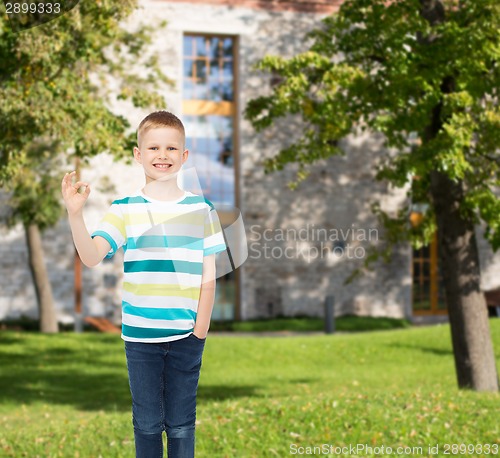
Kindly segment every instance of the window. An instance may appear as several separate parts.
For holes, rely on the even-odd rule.
[[[183,116],[187,132],[187,148],[194,153],[185,166],[194,166],[198,175],[203,194],[217,206],[218,210],[235,207],[235,123],[234,116],[236,112],[234,99],[235,89],[235,60],[234,55],[235,37],[184,35],[183,71]]]
[[[436,233],[430,244],[419,249],[413,249],[412,268],[413,311],[415,315],[432,314],[446,314],[447,310],[445,300],[443,283],[439,266],[437,235]],[[419,220],[419,215],[414,213],[411,218],[415,221]]]
[[[183,41],[183,118],[186,129],[186,146],[192,154],[187,158],[186,167],[194,167],[203,195],[215,204],[223,227],[235,221],[237,196],[236,171],[237,166],[236,117],[235,84],[236,38],[229,36],[201,35],[186,34]],[[212,319],[219,320],[238,319],[240,310],[238,298],[239,271],[238,269],[218,279]]]

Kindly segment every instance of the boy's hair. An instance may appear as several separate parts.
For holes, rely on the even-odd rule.
[[[169,127],[174,128],[180,131],[185,139],[185,129],[183,124],[181,120],[176,116],[172,113],[163,110],[151,113],[142,120],[138,128],[137,133],[137,143],[139,147],[141,138],[145,133],[154,128]]]

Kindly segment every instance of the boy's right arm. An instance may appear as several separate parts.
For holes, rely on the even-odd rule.
[[[76,172],[66,173],[62,181],[62,193],[68,214],[71,229],[75,246],[82,262],[88,267],[93,267],[100,263],[111,248],[109,242],[102,237],[98,236],[92,239],[86,227],[83,217],[82,209],[90,193],[90,187],[88,183],[79,181],[73,185],[72,180]],[[83,186],[87,189],[82,193],[78,193],[78,189]]]

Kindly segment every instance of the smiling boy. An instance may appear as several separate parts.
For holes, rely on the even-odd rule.
[[[164,111],[150,113],[140,124],[138,130],[138,146],[134,148],[134,159],[143,166],[146,183],[144,187],[131,195],[114,201],[96,230],[90,235],[83,220],[82,210],[90,192],[90,184],[81,181],[72,184],[74,173],[66,174],[62,181],[62,192],[75,245],[83,263],[89,267],[96,266],[105,257],[112,257],[121,246],[125,249],[122,306],[122,337],[124,341],[131,394],[136,456],[144,458],[163,456],[162,432],[166,430],[168,458],[187,458],[194,457],[196,408],[196,395],[203,353],[215,296],[215,254],[227,249],[214,205],[207,198],[179,189],[176,177],[190,154],[185,147],[185,133],[183,124],[174,114]],[[83,186],[84,192],[77,192]]]

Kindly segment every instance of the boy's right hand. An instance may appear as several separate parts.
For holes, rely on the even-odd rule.
[[[69,214],[78,214],[82,209],[90,193],[90,187],[88,183],[80,181],[76,182],[73,186],[72,181],[77,172],[74,171],[70,173],[66,173],[62,181],[62,193],[66,208]],[[84,193],[79,193],[78,189],[84,185],[85,189]]]

